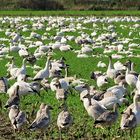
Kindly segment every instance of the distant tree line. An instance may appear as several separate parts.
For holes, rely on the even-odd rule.
[[[140,0],[0,0],[0,10],[11,10],[16,9],[14,10],[23,9],[42,10],[140,10]]]

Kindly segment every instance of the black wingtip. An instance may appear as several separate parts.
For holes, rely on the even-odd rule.
[[[35,78],[37,79],[33,79],[33,81],[41,81],[43,79],[41,78]]]
[[[105,121],[97,120],[94,122],[95,125],[101,123],[103,123]]]
[[[34,127],[32,125],[27,128],[27,129],[31,131],[35,130],[34,129]]]
[[[10,107],[9,105],[5,105],[4,108],[6,108],[6,109]]]

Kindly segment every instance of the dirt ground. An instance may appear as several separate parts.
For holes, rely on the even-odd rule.
[[[1,113],[0,115],[0,140],[15,140],[15,138],[13,130],[12,130],[10,122],[5,121],[5,119]]]

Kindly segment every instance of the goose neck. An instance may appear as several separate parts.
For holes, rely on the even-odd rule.
[[[113,69],[112,60],[112,58],[109,58],[109,62],[108,69]]]
[[[130,65],[131,69],[129,70],[134,71],[134,63],[131,63],[131,67]]]
[[[113,110],[115,113],[118,113],[118,104],[115,104]]]
[[[126,75],[128,75],[130,71],[129,68],[127,68],[126,73]]]
[[[50,59],[51,58],[48,58],[46,64],[45,69],[49,69]]]
[[[90,107],[92,105],[91,101],[91,97],[88,98],[89,104]]]
[[[134,97],[133,103],[134,101],[134,107],[137,108],[138,108],[138,98],[136,94]]]
[[[68,77],[68,68],[66,66],[65,71],[65,78]]]

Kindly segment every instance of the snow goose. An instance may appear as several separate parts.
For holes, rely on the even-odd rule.
[[[18,106],[20,102],[19,93],[18,94],[19,88],[18,84],[17,87],[16,87],[14,92],[11,97],[10,97],[6,103],[5,108],[8,108],[12,106],[13,105],[17,105]]]
[[[90,116],[95,120],[103,113],[106,111],[106,108],[100,105],[97,101],[92,98],[90,94],[86,94],[83,98],[85,99],[83,100],[84,106],[89,116]]]
[[[37,80],[41,80],[45,78],[48,78],[49,76],[49,68],[51,56],[49,55],[47,59],[46,65],[45,65],[44,69],[40,70],[36,75],[35,74],[34,81]]]
[[[117,107],[118,109],[118,104],[114,104],[113,111],[110,111],[108,110],[104,112],[96,119],[94,123],[96,127],[97,126],[98,127],[99,126],[103,127],[104,126],[109,126],[109,127],[117,121],[118,117],[118,111]]]
[[[19,131],[24,123],[26,122],[26,116],[24,112],[19,110],[19,107],[16,105],[12,105],[10,108],[9,114],[9,118],[14,129],[14,131],[18,130]]]
[[[137,125],[140,125],[140,118],[139,120],[140,116],[140,101],[139,103],[140,99],[140,94],[136,92],[133,98],[133,103],[123,112],[125,113],[126,112],[131,108],[136,117],[137,123]]]
[[[44,136],[46,136],[45,129],[49,126],[51,117],[50,114],[50,110],[54,109],[49,105],[46,105],[42,110],[41,112],[35,119],[29,127],[28,129],[32,130],[30,131],[39,130],[37,129],[42,130],[44,131]]]
[[[57,120],[57,125],[59,129],[60,136],[60,140],[62,136],[61,134],[61,130],[64,129],[68,129],[72,124],[73,120],[72,116],[69,112],[65,103],[63,104],[59,107],[63,110],[59,113]]]
[[[129,110],[123,112],[122,115],[121,119],[120,128],[123,130],[130,130],[131,134],[132,133],[131,130],[132,132],[135,127],[136,129],[137,123],[136,116],[135,115],[131,108],[127,109]]]
[[[108,68],[106,74],[107,72],[107,77],[111,78],[111,79],[115,78],[115,77],[117,73],[117,72],[113,67],[112,61],[112,57],[110,55],[109,57],[109,63]]]

